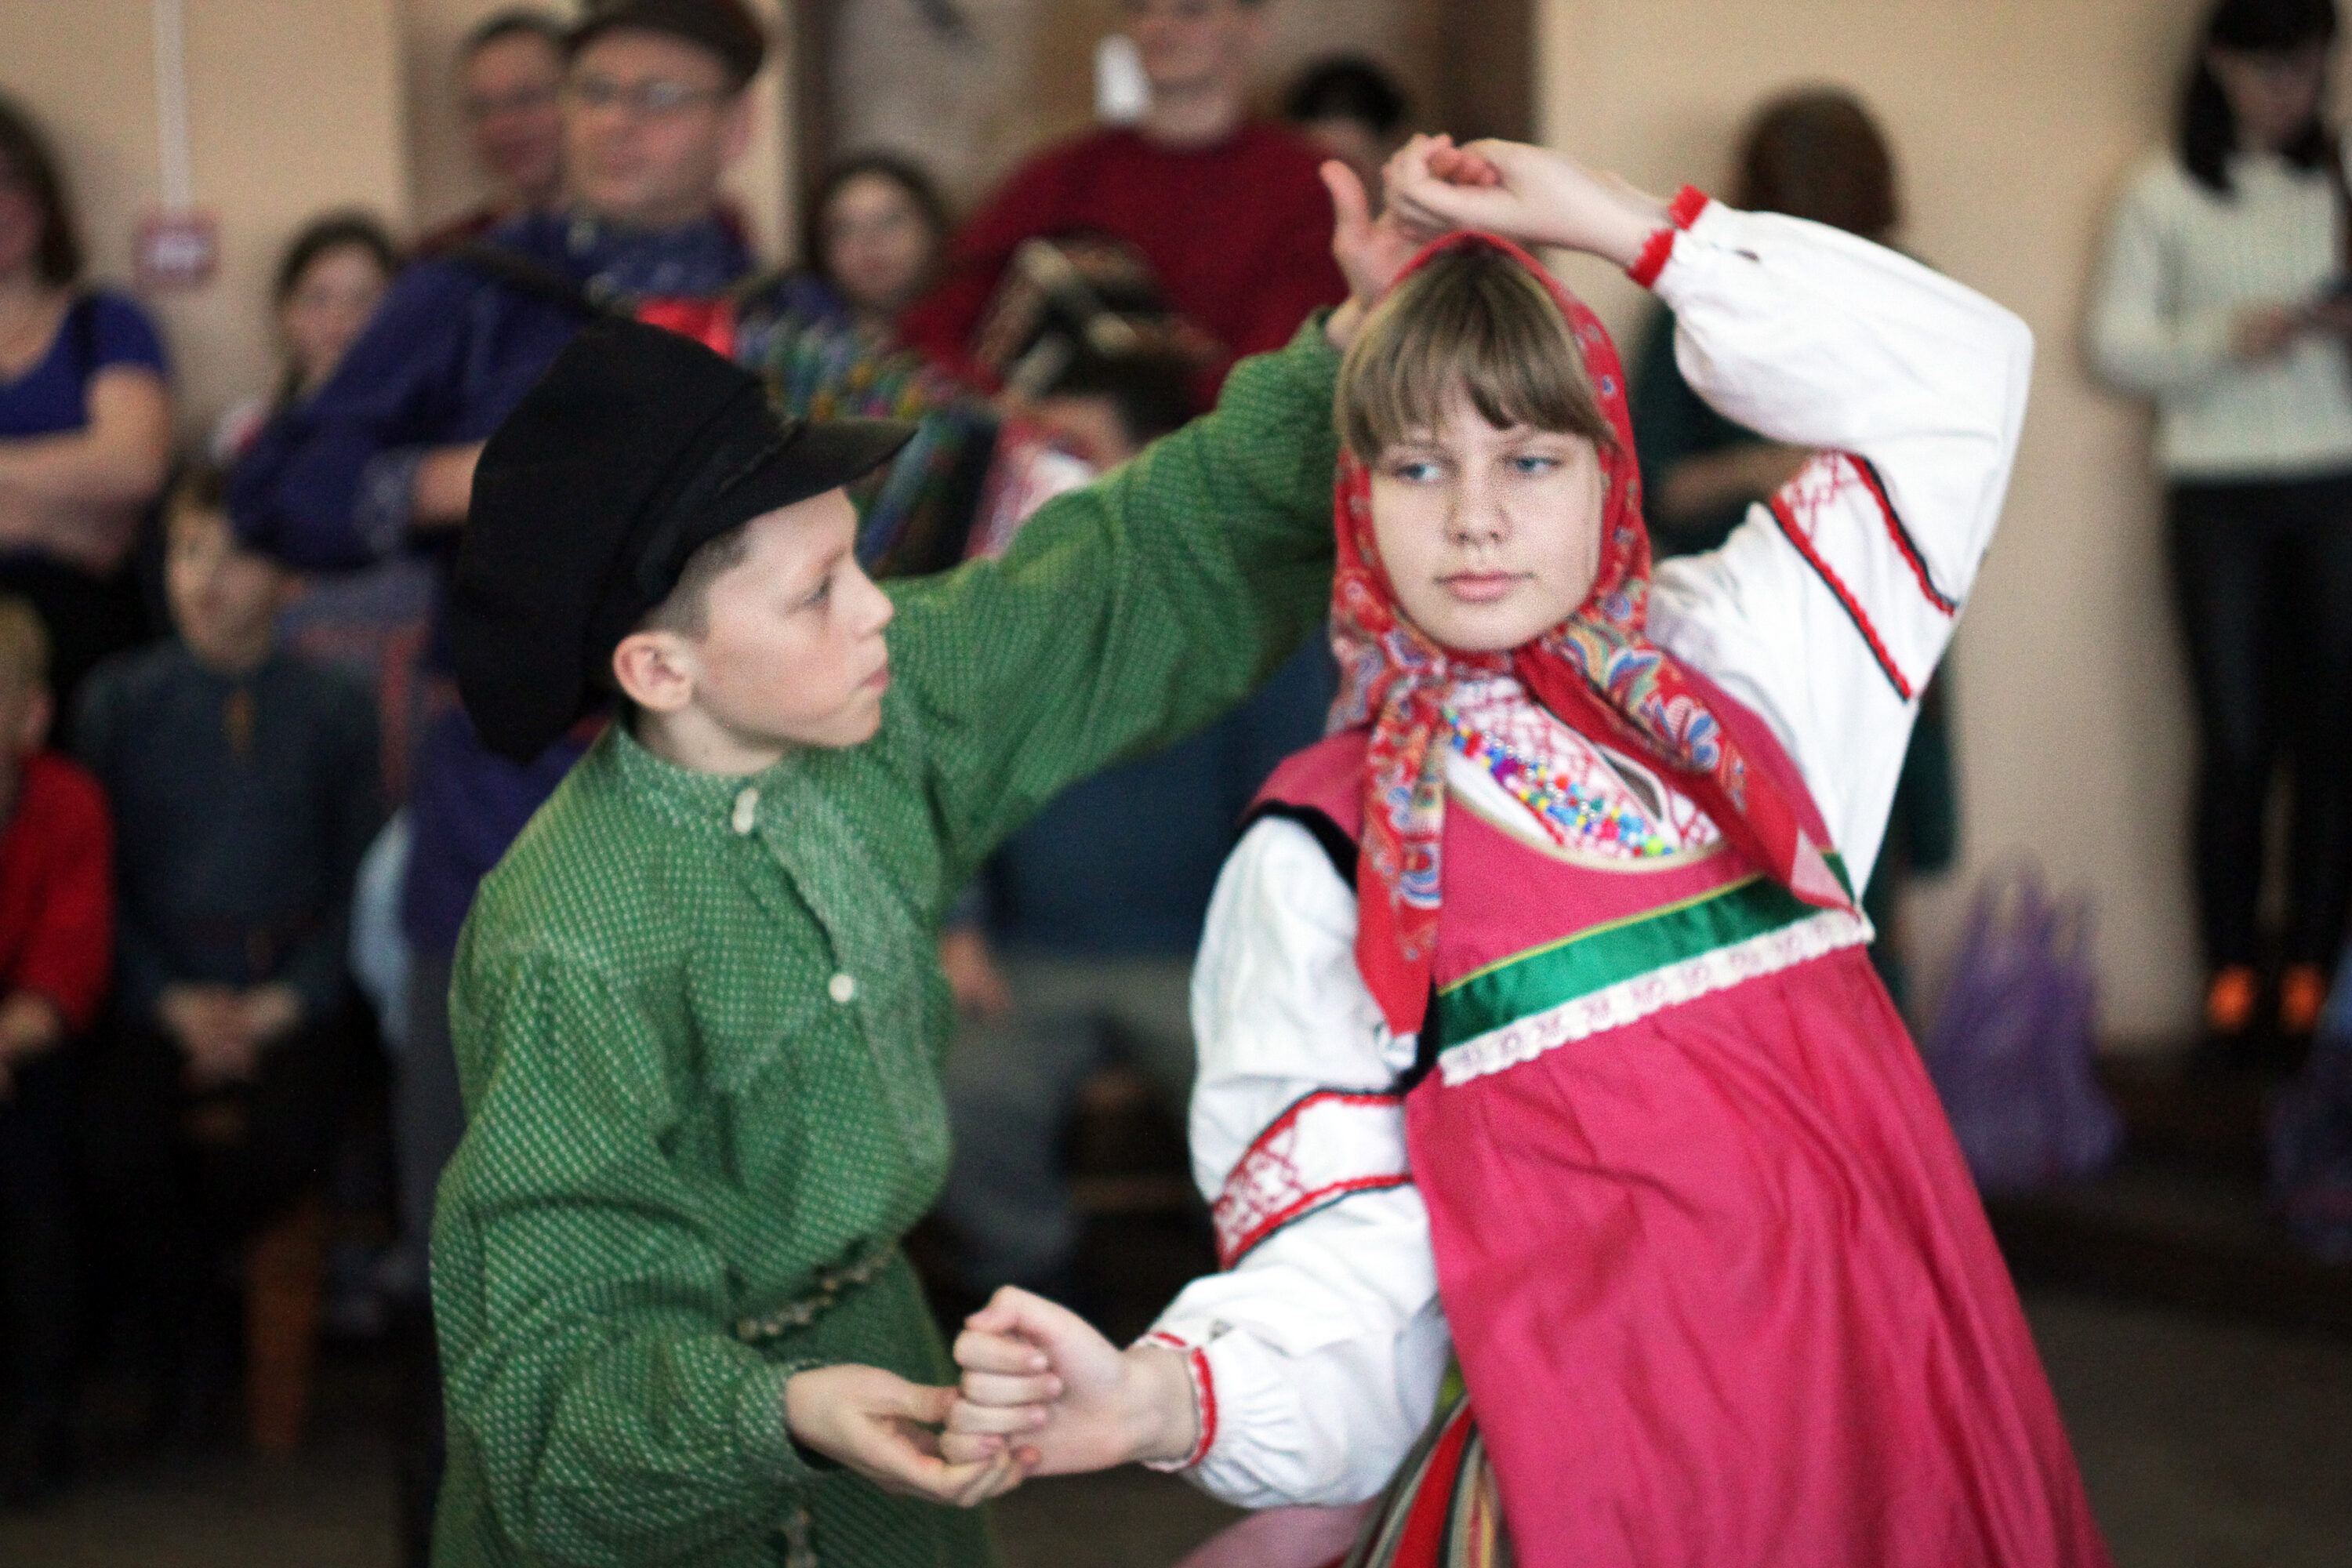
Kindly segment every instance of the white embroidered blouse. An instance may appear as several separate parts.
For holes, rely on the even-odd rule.
[[[1708,205],[1679,237],[1654,288],[1678,318],[1677,361],[1694,387],[1737,423],[1824,452],[1713,554],[1664,563],[1654,576],[1651,635],[1767,721],[1801,770],[1858,887],[1874,865],[1919,692],[1941,655],[1998,519],[2024,414],[2032,353],[2030,331],[2008,310],[1899,255],[1817,225]],[[1391,1036],[1354,966],[1355,897],[1307,828],[1270,817],[1246,833],[1221,876],[1209,915],[1192,997],[1200,1062],[1190,1126],[1195,1180],[1216,1209],[1227,1271],[1193,1282],[1163,1314],[1153,1337],[1192,1353],[1202,1440],[1182,1467],[1207,1491],[1243,1507],[1356,1502],[1381,1489],[1430,1417],[1450,1352],[1423,1207],[1411,1183],[1396,1079],[1413,1063],[1413,1040]],[[1554,726],[1547,762],[1678,844],[1702,843],[1715,829],[1652,771]],[[1448,784],[1486,816],[1540,844],[1550,830],[1466,752],[1457,724]],[[1520,745],[1545,745],[1539,716],[1509,680],[1455,700]]]

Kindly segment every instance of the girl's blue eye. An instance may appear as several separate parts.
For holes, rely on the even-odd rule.
[[[1405,460],[1393,465],[1391,471],[1395,479],[1411,483],[1427,482],[1437,476],[1437,464],[1422,460]]]
[[[829,574],[803,602],[803,607],[814,608],[823,605],[829,596],[833,579]]]
[[[1548,472],[1559,467],[1559,460],[1546,456],[1528,454],[1518,456],[1511,459],[1515,469],[1523,474],[1536,474]]]

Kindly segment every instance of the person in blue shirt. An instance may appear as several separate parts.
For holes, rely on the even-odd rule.
[[[749,144],[751,110],[744,90],[764,58],[764,35],[739,0],[613,0],[593,5],[569,37],[562,97],[568,198],[556,211],[521,214],[491,231],[485,242],[413,266],[325,384],[268,426],[230,478],[228,510],[246,540],[304,572],[356,571],[403,550],[425,552],[446,571],[453,562],[481,446],[558,353],[600,310],[632,305],[639,317],[724,342],[731,317],[725,293],[751,268],[751,258],[718,210],[719,178]],[[571,735],[526,765],[492,755],[450,694],[420,738],[411,789],[411,846],[401,921],[412,952],[405,1038],[396,1091],[404,1260],[420,1291],[434,1185],[464,1129],[446,1016],[451,954],[478,882],[584,749],[585,735]]]
[[[1189,1011],[1190,974],[1212,893],[1249,804],[1279,761],[1321,735],[1338,679],[1327,642],[1318,637],[1297,651],[1241,707],[1188,739],[1071,785],[998,850],[942,942],[942,960],[967,1017],[949,1056],[944,1080],[952,1133],[951,1166],[938,1210],[954,1246],[955,1288],[976,1298],[1007,1282],[1042,1290],[1071,1290],[1080,1237],[1058,1136],[1090,1074],[1116,1060],[1135,1068],[1181,1117],[1196,1067]],[[1192,372],[1183,359],[1154,353],[1106,357],[1079,353],[1024,422],[1091,470],[1108,469],[1189,418]],[[1011,535],[982,542],[1001,550]]]
[[[56,158],[32,119],[0,95],[0,590],[32,603],[52,645],[51,682],[60,711],[68,711],[82,674],[105,655],[142,639],[149,632],[143,599],[128,563],[140,521],[162,487],[169,463],[172,421],[165,354],[154,329],[135,302],[118,293],[82,286],[84,254]]]

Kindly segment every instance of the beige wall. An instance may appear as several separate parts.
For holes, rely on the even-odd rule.
[[[1661,192],[1685,180],[1717,185],[1743,111],[1761,93],[1793,81],[1837,79],[1859,88],[1883,117],[1897,148],[1910,215],[1908,247],[2022,314],[2040,340],[2032,407],[2002,531],[1972,602],[1955,657],[1966,857],[1959,875],[1916,902],[1916,932],[1927,949],[1947,951],[1961,917],[1966,889],[1985,868],[2019,855],[2036,855],[2062,883],[2095,892],[2106,1031],[2126,1042],[2184,1029],[2192,1016],[2198,961],[2189,923],[2183,840],[2189,753],[2180,666],[2166,602],[2144,412],[2095,388],[2084,369],[2078,331],[2104,209],[2134,157],[2160,140],[2197,8],[2192,0],[1544,0],[1541,89],[1549,136]],[[1578,272],[1615,325],[1632,321],[1641,307],[1630,284]]]
[[[457,47],[471,26],[513,0],[394,0],[404,21],[402,64],[410,110],[406,143],[413,206],[420,226],[437,222],[477,203],[485,193],[466,148],[457,110],[452,68]],[[749,220],[761,255],[777,257],[788,241],[784,214],[793,210],[789,184],[792,165],[781,84],[788,78],[790,38],[776,0],[751,0],[768,25],[775,47],[754,89],[755,137],[751,150],[729,177],[729,191]],[[569,16],[573,8],[568,0],[540,0],[550,10]]]
[[[323,206],[358,203],[398,219],[405,217],[406,179],[394,48],[396,0],[198,0],[185,7],[192,164],[195,201],[220,216],[223,267],[206,289],[151,299],[176,360],[184,428],[198,430],[232,398],[268,384],[276,358],[266,326],[267,283],[278,247],[291,226]],[[0,0],[0,86],[29,107],[49,132],[68,170],[98,279],[121,282],[131,273],[132,237],[141,215],[156,203],[159,178],[152,15],[148,0]]]

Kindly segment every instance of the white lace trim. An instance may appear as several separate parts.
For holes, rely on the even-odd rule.
[[[1557,1047],[1634,1022],[1677,1005],[1873,940],[1874,931],[1865,917],[1844,910],[1822,910],[1792,924],[1640,974],[1482,1034],[1442,1052],[1437,1061],[1444,1084],[1452,1086],[1520,1065]]]

